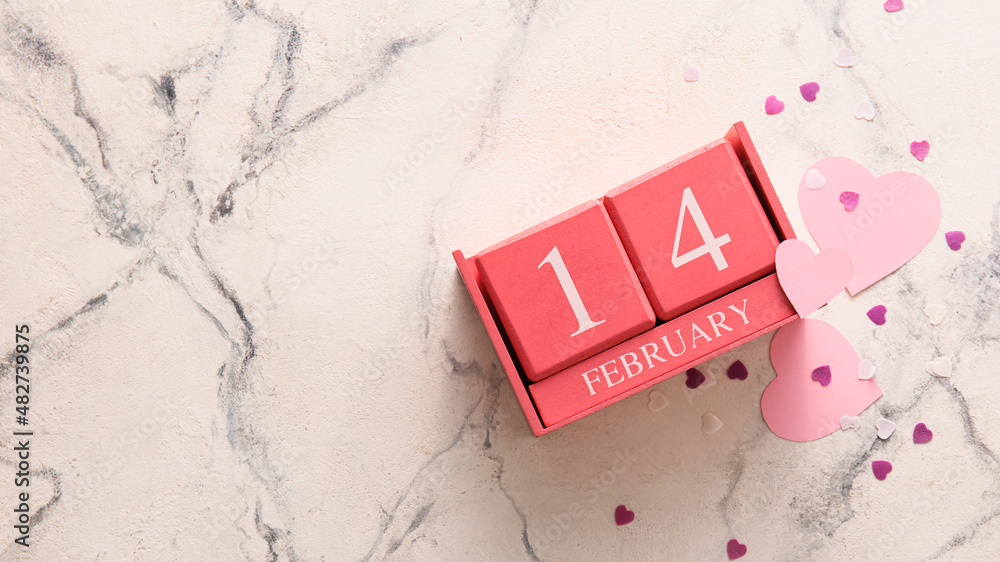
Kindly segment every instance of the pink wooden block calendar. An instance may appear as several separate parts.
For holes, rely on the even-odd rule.
[[[774,276],[774,256],[777,243],[795,236],[743,124],[737,122],[724,137],[611,191],[604,199],[586,203],[466,259],[460,250],[453,252],[457,265],[534,435],[539,436],[596,411],[798,318]]]

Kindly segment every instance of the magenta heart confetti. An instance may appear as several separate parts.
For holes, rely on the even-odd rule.
[[[819,84],[815,82],[807,82],[809,83],[802,84],[799,89],[802,96],[807,102],[812,102],[816,100],[817,94],[820,89]]]
[[[887,0],[884,4],[885,11],[890,12],[896,12],[901,10],[905,7],[902,0]]]
[[[929,152],[930,146],[929,142],[925,140],[926,141],[915,142],[917,141],[911,142],[910,146],[910,150],[914,157],[921,161],[925,159]]]
[[[933,437],[933,432],[923,423],[919,423],[914,427],[913,438],[913,442],[916,444],[923,444],[931,441]]]
[[[875,478],[881,481],[885,480],[887,475],[892,471],[892,464],[888,461],[880,460],[872,461],[872,468]]]
[[[957,251],[961,249],[962,244],[966,238],[964,232],[960,231],[950,231],[945,234],[945,238],[948,245],[952,250]]]
[[[845,191],[840,194],[839,201],[843,203],[845,210],[849,211],[854,211],[857,207],[859,202],[860,196],[857,192]]]
[[[731,539],[727,544],[727,555],[730,560],[735,560],[744,556],[747,552],[747,547],[745,544],[741,544],[737,539]]]
[[[766,98],[765,103],[765,111],[767,115],[774,115],[782,112],[785,106],[784,102],[780,101],[773,95],[771,95]]]
[[[886,316],[887,308],[883,305],[878,305],[871,308],[867,313],[867,315],[872,322],[880,326],[885,324],[886,320]]]
[[[824,365],[814,369],[811,376],[812,380],[819,382],[824,387],[830,384],[832,377],[831,369],[829,365]]]
[[[686,373],[687,376],[686,385],[689,389],[694,389],[698,388],[701,384],[705,382],[706,378],[704,374],[696,368],[691,368]]]
[[[616,508],[615,515],[615,519],[616,523],[620,526],[625,525],[631,523],[635,519],[635,515],[633,511],[628,510],[625,505],[620,505]]]
[[[727,373],[728,378],[732,380],[746,380],[748,376],[748,370],[742,361],[737,360],[728,368]]]

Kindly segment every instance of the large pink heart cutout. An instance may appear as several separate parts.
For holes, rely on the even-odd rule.
[[[772,341],[770,350],[771,360],[777,376],[765,389],[761,401],[763,418],[773,433],[785,439],[801,442],[819,439],[841,428],[840,420],[843,415],[857,416],[883,395],[874,379],[858,379],[860,358],[846,338],[833,326],[820,320],[806,318],[795,321],[779,329]],[[824,386],[811,377],[815,369],[828,364],[831,374],[830,383]]]
[[[846,287],[850,294],[854,295],[897,269],[922,250],[934,238],[940,222],[941,210],[939,195],[926,179],[909,172],[892,172],[876,178],[861,165],[847,157],[833,157],[820,160],[806,171],[800,183],[798,196],[800,209],[807,228],[821,249],[837,248],[847,252],[853,264],[853,274]],[[848,212],[839,197],[845,190],[859,194],[858,207]],[[811,181],[812,189],[807,186],[807,177],[815,169],[822,177],[822,186],[818,188],[814,171]]]

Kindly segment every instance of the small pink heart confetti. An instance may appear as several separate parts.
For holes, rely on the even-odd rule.
[[[829,365],[823,365],[813,370],[811,376],[812,380],[819,382],[823,386],[828,386],[832,379],[832,373]]]
[[[780,101],[773,95],[771,95],[766,98],[765,103],[765,111],[767,115],[774,115],[782,112],[785,106],[784,102]]]
[[[948,245],[952,250],[957,251],[961,249],[963,243],[966,239],[964,232],[960,231],[950,231],[945,234],[946,241]]]
[[[746,545],[741,543],[736,539],[731,539],[727,544],[727,555],[730,560],[736,560],[746,555],[748,549]]]
[[[838,54],[834,59],[835,64],[840,67],[849,67],[853,66],[853,55],[850,49],[846,47],[842,47]]]
[[[633,511],[628,510],[625,505],[620,505],[616,508],[615,515],[615,519],[616,523],[620,526],[625,525],[631,523],[635,519],[635,515]]]
[[[880,326],[885,324],[886,320],[886,316],[887,308],[883,305],[878,305],[871,308],[867,313],[867,315],[873,323]]]
[[[748,376],[748,370],[742,361],[737,360],[727,369],[727,376],[732,380],[746,380]]]
[[[926,141],[915,142],[917,141],[911,142],[910,147],[911,152],[918,160],[923,161],[926,157],[928,155],[930,146],[929,142],[925,140]]]
[[[888,461],[880,460],[872,461],[872,468],[875,478],[881,481],[885,480],[887,475],[892,471],[892,464]]]
[[[884,7],[885,11],[890,12],[896,12],[901,10],[905,7],[902,0],[885,0]]]
[[[686,386],[690,389],[694,389],[698,388],[701,384],[705,382],[706,378],[704,374],[696,368],[691,369],[687,370],[686,375],[687,375]]]
[[[698,66],[689,66],[684,69],[683,74],[684,80],[688,82],[694,82],[698,81],[700,72]]]
[[[799,89],[802,96],[807,102],[814,102],[820,89],[819,84],[815,82],[807,82],[809,83],[802,84]]]
[[[843,204],[845,209],[849,212],[854,211],[857,207],[859,203],[860,197],[858,193],[850,191],[845,191],[840,194],[839,200]]]
[[[913,438],[913,442],[916,444],[923,444],[931,441],[934,433],[923,423],[919,423],[914,427]]]

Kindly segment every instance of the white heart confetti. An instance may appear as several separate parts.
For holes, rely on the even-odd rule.
[[[684,80],[688,82],[694,82],[698,81],[699,77],[699,68],[695,66],[687,66],[683,72]]]
[[[708,435],[712,434],[718,431],[723,425],[721,420],[711,412],[706,412],[702,417],[702,431]]]
[[[826,185],[826,179],[817,169],[810,169],[806,175],[806,188],[812,190],[820,189]]]
[[[944,305],[938,304],[929,304],[925,307],[924,312],[929,318],[932,325],[938,325],[943,322],[947,309]]]
[[[885,418],[880,418],[875,423],[877,430],[877,434],[879,438],[884,440],[889,438],[893,433],[897,427],[895,423]]]
[[[648,406],[650,410],[657,411],[665,408],[668,404],[666,396],[661,392],[654,390],[649,393],[649,399]]]
[[[853,55],[849,48],[843,46],[838,54],[834,59],[835,65],[842,67],[850,67],[854,65]]]
[[[856,107],[854,114],[857,119],[864,119],[870,121],[874,120],[875,112],[874,106],[869,100],[865,99]]]
[[[927,363],[926,368],[930,374],[940,377],[951,377],[953,365],[950,357],[939,357],[934,360]]]
[[[860,417],[854,416],[842,415],[840,422],[842,430],[853,429],[858,430],[861,426],[861,422]]]
[[[876,371],[876,366],[872,362],[867,359],[863,359],[859,364],[858,371],[858,378],[864,380],[871,379]]]

